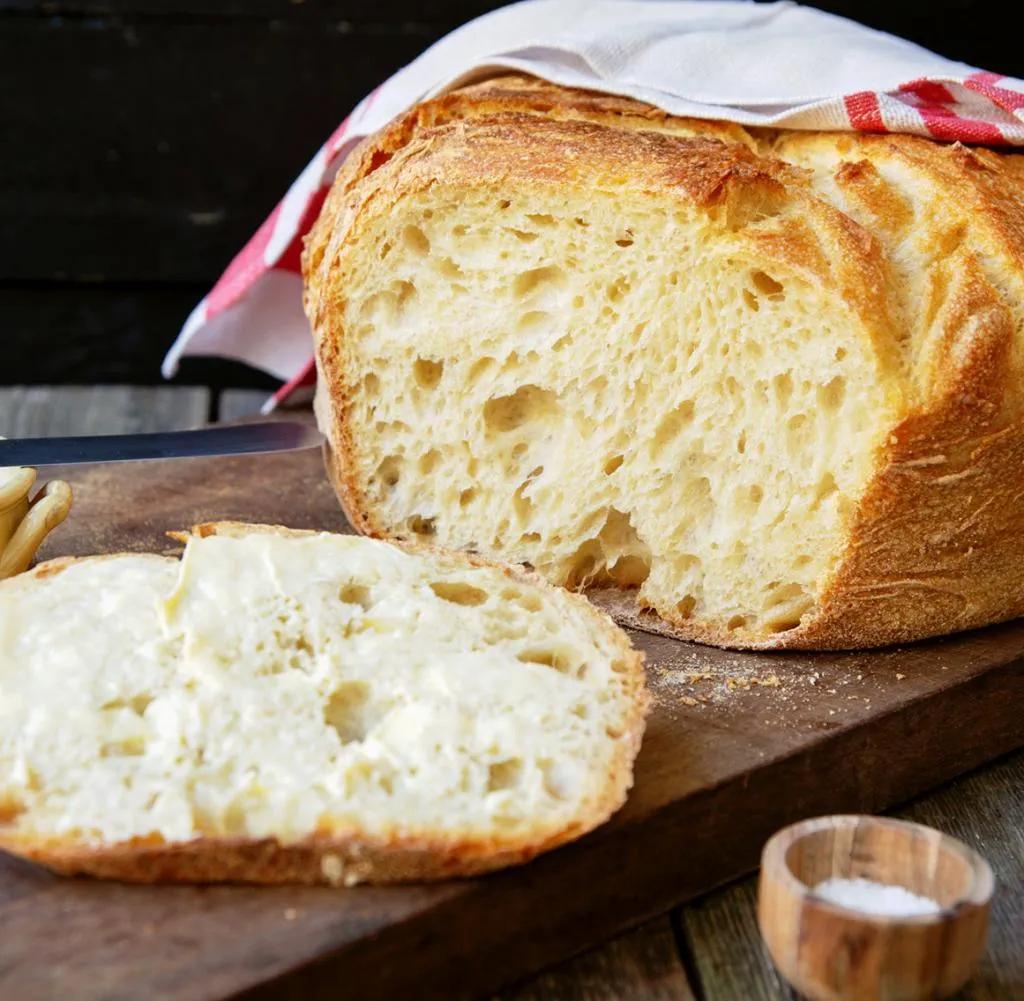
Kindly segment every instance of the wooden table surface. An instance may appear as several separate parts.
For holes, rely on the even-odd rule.
[[[701,998],[710,1001],[763,1001],[795,997],[776,976],[761,947],[754,916],[755,882],[752,876],[691,903],[519,985],[508,988],[500,995],[501,1001],[636,999],[642,1001]],[[991,862],[997,881],[988,951],[975,978],[961,997],[970,1001],[1024,997],[1024,750],[1007,757],[906,806],[896,815],[934,826],[971,844]],[[151,430],[196,426],[212,419],[230,420],[254,413],[264,394],[245,390],[214,393],[199,387],[149,387],[91,386],[51,388],[0,388],[0,433],[7,437]]]

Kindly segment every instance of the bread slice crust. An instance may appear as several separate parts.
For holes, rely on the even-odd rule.
[[[0,811],[0,848],[64,875],[84,875],[136,883],[228,882],[254,884],[320,884],[344,886],[438,880],[476,875],[517,864],[576,839],[607,821],[624,803],[633,781],[633,764],[640,748],[650,704],[642,656],[610,618],[579,595],[567,596],[611,644],[624,668],[622,675],[629,709],[622,734],[618,737],[603,788],[588,810],[562,825],[542,824],[519,834],[498,833],[482,837],[467,831],[391,831],[384,836],[371,835],[352,824],[327,828],[325,824],[306,837],[290,841],[267,838],[202,836],[183,842],[169,842],[156,835],[107,844],[84,838],[47,836],[16,828],[17,811]],[[469,554],[453,553],[414,543],[390,543],[407,554],[442,558],[456,566],[496,568],[506,579],[549,591],[551,583],[523,568],[503,565]],[[188,533],[168,533],[183,542],[189,535],[237,537],[261,532],[294,537],[319,535],[314,531],[232,522],[198,524]],[[42,563],[26,573],[0,583],[0,600],[6,588],[25,587],[87,561],[115,559],[125,553],[91,557],[61,557]],[[153,555],[151,559],[174,562],[174,558]]]
[[[767,634],[661,610],[660,621],[625,600],[619,620],[687,640],[745,649],[851,649],[900,643],[1012,619],[1024,614],[1024,397],[1018,390],[1024,334],[1011,300],[1024,273],[1023,158],[946,146],[913,137],[818,137],[854,147],[839,169],[851,177],[861,170],[855,143],[884,145],[931,175],[968,219],[942,231],[938,249],[958,253],[957,233],[983,224],[989,249],[1008,263],[1005,279],[982,270],[978,253],[956,258],[959,269],[936,294],[938,316],[924,350],[910,349],[893,262],[868,228],[810,186],[808,172],[768,154],[786,155],[784,137],[773,134],[690,138],[700,126],[680,119],[675,135],[670,117],[627,99],[607,98],[517,79],[490,82],[421,106],[365,143],[343,168],[307,244],[303,261],[307,307],[317,344],[319,422],[328,439],[326,467],[343,507],[356,530],[382,538],[389,534],[354,471],[360,446],[349,419],[350,391],[339,302],[345,297],[338,265],[370,216],[388,211],[412,191],[438,182],[470,187],[498,180],[529,189],[549,184],[599,186],[612,176],[627,189],[658,192],[737,217],[790,198],[800,204],[804,221],[758,239],[765,254],[786,261],[846,303],[868,333],[892,402],[892,417],[876,452],[874,472],[846,522],[841,553],[813,608],[794,628]],[[879,218],[893,211],[893,194],[886,183],[875,192]]]

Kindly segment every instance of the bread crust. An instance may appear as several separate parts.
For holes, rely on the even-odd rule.
[[[257,884],[320,884],[349,886],[361,883],[382,884],[471,876],[525,862],[539,854],[576,839],[608,820],[623,804],[633,781],[633,764],[640,748],[650,703],[642,652],[633,649],[624,633],[606,615],[577,594],[568,596],[613,646],[623,665],[629,711],[622,736],[617,741],[604,788],[586,812],[561,825],[548,825],[513,836],[478,837],[471,834],[395,831],[382,838],[342,825],[293,842],[281,842],[274,838],[200,837],[182,843],[169,843],[155,836],[111,844],[97,844],[86,839],[45,837],[16,829],[16,818],[0,819],[0,849],[38,863],[64,875],[86,875],[135,883],[226,882]],[[455,565],[494,568],[511,580],[550,590],[554,585],[524,568],[506,566],[471,554],[455,553],[413,543],[390,542],[407,553],[443,558]],[[260,531],[289,536],[312,536],[318,532],[236,522],[197,524],[189,533],[172,533],[183,542],[189,534],[238,536]],[[31,586],[31,582],[60,573],[76,563],[133,554],[112,554],[103,556],[59,558],[40,564],[25,574],[0,583],[0,588]],[[171,561],[175,558],[151,555],[153,559]]]
[[[369,215],[387,211],[405,194],[429,183],[593,186],[614,175],[626,190],[654,191],[715,209],[739,227],[791,200],[800,206],[780,226],[750,227],[749,239],[767,259],[782,260],[844,300],[869,336],[880,377],[890,392],[892,421],[874,460],[875,471],[846,523],[842,552],[814,607],[794,629],[768,635],[668,613],[659,622],[635,603],[619,602],[618,621],[688,640],[744,649],[840,649],[878,647],[971,628],[1024,615],[1024,394],[1019,390],[1024,354],[1020,315],[1005,298],[1024,287],[1024,159],[904,136],[869,137],[829,134],[796,137],[848,145],[841,183],[860,185],[886,225],[910,224],[895,191],[869,173],[859,154],[881,145],[933,179],[965,220],[944,230],[939,245],[952,262],[937,299],[941,322],[922,349],[910,351],[890,260],[872,233],[814,193],[805,171],[765,154],[785,149],[786,135],[721,135],[732,143],[684,136],[692,123],[683,122],[673,135],[670,116],[623,98],[601,97],[517,78],[488,83],[420,106],[368,141],[343,169],[308,242],[304,260],[306,306],[317,344],[319,422],[327,437],[326,467],[346,513],[356,530],[378,537],[387,535],[353,472],[359,448],[349,424],[339,262]],[[984,246],[972,256],[957,241],[977,226]],[[1006,274],[993,277],[978,261],[1001,261]],[[656,121],[662,133],[646,131]]]

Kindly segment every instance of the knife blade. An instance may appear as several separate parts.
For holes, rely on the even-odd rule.
[[[0,440],[0,466],[37,466],[148,460],[225,455],[255,454],[312,448],[323,444],[323,437],[314,426],[298,422],[256,422],[248,424],[209,427],[196,430],[110,435],[57,437]]]

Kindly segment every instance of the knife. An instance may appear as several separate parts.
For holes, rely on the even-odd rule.
[[[248,424],[217,426],[195,430],[149,433],[0,440],[0,466],[37,466],[146,460],[225,455],[255,454],[312,448],[323,444],[323,437],[314,426],[298,422],[255,422]]]

